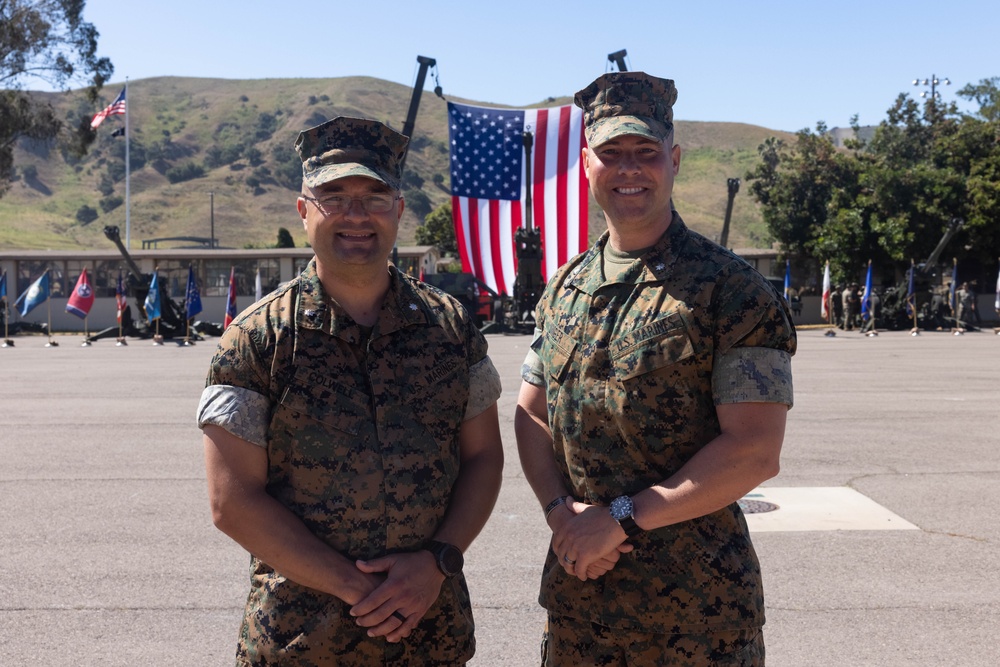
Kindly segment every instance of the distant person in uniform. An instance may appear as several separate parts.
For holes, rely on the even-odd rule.
[[[833,323],[840,328],[844,328],[844,312],[843,305],[842,288],[838,285],[832,290],[830,296],[833,319]]]
[[[315,256],[300,275],[243,312],[223,333],[197,412],[203,431],[209,494],[215,525],[251,553],[250,587],[237,648],[237,665],[461,665],[475,653],[472,610],[463,572],[463,554],[486,523],[499,492],[503,459],[496,404],[501,389],[483,337],[458,301],[406,275],[389,263],[404,205],[399,186],[407,138],[376,121],[339,117],[300,133],[295,145],[303,165],[303,186],[296,205]]]
[[[549,613],[542,658],[543,665],[764,665],[763,596],[760,570],[738,499],[777,472],[787,411],[792,403],[791,364],[797,340],[785,299],[744,260],[689,229],[671,204],[672,186],[680,165],[680,147],[673,144],[674,82],[637,71],[605,74],[575,96],[583,110],[587,145],[581,157],[591,190],[604,212],[608,229],[589,251],[571,260],[551,277],[536,310],[538,331],[524,364],[515,427],[521,464],[552,532],[538,600]]]
[[[860,312],[860,297],[858,293],[858,283],[850,283],[844,290],[842,294],[842,298],[844,314],[844,329],[850,331],[857,325]]]
[[[972,324],[972,320],[974,316],[974,306],[975,298],[973,293],[969,288],[969,284],[964,281],[956,292],[956,317],[958,321],[958,325],[961,329]]]

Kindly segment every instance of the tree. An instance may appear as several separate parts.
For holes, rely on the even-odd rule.
[[[912,259],[919,261],[929,256],[954,218],[965,220],[965,225],[946,252],[962,262],[988,266],[1000,252],[1000,235],[996,223],[1000,213],[1000,120],[989,120],[998,98],[990,79],[973,88],[982,110],[976,115],[961,115],[954,104],[946,105],[931,99],[922,106],[904,94],[898,97],[868,143],[856,140],[837,150],[824,135],[825,128],[820,124],[816,133],[800,131],[795,144],[787,148],[775,139],[760,145],[761,163],[747,175],[750,192],[762,206],[763,216],[771,232],[791,254],[830,261],[835,279],[856,278],[870,258],[884,275],[902,275]]]
[[[457,247],[452,212],[451,203],[448,202],[439,206],[426,216],[423,225],[416,229],[416,242],[420,245],[436,245],[443,253],[457,254]]]
[[[987,79],[983,79],[977,84],[968,84],[957,92],[957,95],[971,101],[975,100],[980,106],[977,116],[986,121],[1000,121],[1000,76]]]
[[[277,230],[277,237],[276,248],[294,248],[295,246],[294,241],[292,236],[287,228],[282,227]]]
[[[93,25],[82,20],[85,0],[0,0],[0,89],[0,177],[0,196],[5,192],[13,170],[13,148],[18,139],[25,137],[40,141],[50,141],[61,136],[74,155],[83,155],[96,136],[89,126],[90,118],[80,117],[76,128],[68,131],[50,103],[41,101],[23,90],[26,83],[42,81],[63,90],[85,81],[88,85],[87,96],[91,103],[96,102],[99,91],[114,71],[110,60],[96,56],[98,32]]]

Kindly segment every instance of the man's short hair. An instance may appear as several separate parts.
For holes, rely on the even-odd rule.
[[[383,182],[394,190],[401,189],[402,163],[406,153],[408,138],[377,121],[366,119],[346,117],[338,117],[301,132],[294,145],[302,162],[304,185],[312,188],[349,176],[363,176]]]
[[[673,80],[658,78],[642,72],[614,72],[603,75],[575,95],[575,104],[584,110],[585,134],[590,147],[594,148],[618,136],[631,134],[642,136],[659,141],[664,141],[671,136],[673,129],[673,114],[672,107],[677,98],[677,91]]]

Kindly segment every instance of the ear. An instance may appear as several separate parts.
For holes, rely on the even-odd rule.
[[[583,167],[585,174],[589,180],[589,172],[590,152],[588,147],[584,146],[581,150],[581,158]]]
[[[671,155],[674,177],[679,173],[679,168],[681,160],[681,148],[679,144],[675,144],[671,150]]]
[[[307,211],[306,206],[307,202],[300,196],[297,200],[296,204],[296,208],[299,215],[302,220],[304,227],[306,226],[306,217]]]
[[[400,194],[398,214],[397,218],[397,222],[401,221],[402,216],[405,209],[405,198],[402,197],[402,194]]]

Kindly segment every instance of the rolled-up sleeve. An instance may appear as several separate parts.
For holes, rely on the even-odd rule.
[[[468,420],[480,414],[496,402],[501,394],[501,383],[499,373],[488,355],[470,368],[469,375],[469,398],[464,420]]]
[[[724,353],[716,355],[712,375],[712,385],[713,397],[715,405],[732,403],[755,402],[782,403],[791,407],[793,403],[793,394],[791,364],[791,355],[786,351],[772,348],[756,347],[735,347]]]
[[[261,447],[267,447],[267,432],[270,419],[271,406],[267,397],[254,391],[229,385],[210,385],[203,390],[197,413],[197,421],[200,429],[209,424],[216,425],[236,436]]]

